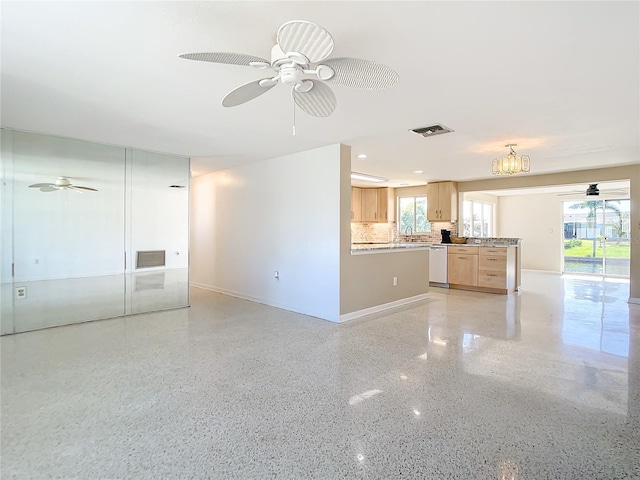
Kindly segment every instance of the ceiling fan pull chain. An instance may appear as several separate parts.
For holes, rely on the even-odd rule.
[[[292,94],[293,114],[293,124],[292,135],[295,136],[296,134],[296,119],[295,115],[296,105],[295,100],[293,96],[293,88],[292,90]]]

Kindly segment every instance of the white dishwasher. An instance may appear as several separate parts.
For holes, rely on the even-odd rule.
[[[429,257],[429,283],[431,284],[448,287],[448,253],[447,246],[443,245],[431,245]]]

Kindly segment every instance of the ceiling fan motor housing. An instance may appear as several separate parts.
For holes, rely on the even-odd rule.
[[[292,65],[290,66],[285,66],[281,67],[280,72],[280,77],[283,83],[289,85],[294,84],[298,84],[302,82],[304,73],[300,67],[296,65]]]
[[[597,187],[597,184],[590,184],[586,191],[586,195],[589,196],[599,196],[600,191],[599,190]]]
[[[55,186],[58,187],[62,188],[69,187],[71,184],[69,180],[65,177],[58,177],[58,178],[55,183]]]

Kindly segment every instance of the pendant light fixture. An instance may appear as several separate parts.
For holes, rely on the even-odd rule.
[[[530,172],[530,158],[526,155],[518,156],[513,147],[517,146],[517,144],[508,144],[504,146],[510,148],[510,153],[506,156],[502,158],[497,158],[493,160],[492,171],[494,175],[513,175],[526,174]]]

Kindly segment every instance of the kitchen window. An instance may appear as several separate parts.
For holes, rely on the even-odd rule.
[[[463,224],[464,236],[471,237],[493,237],[494,212],[494,203],[469,200],[463,201]]]
[[[398,219],[397,223],[399,233],[404,234],[413,233],[411,234],[427,233],[431,231],[431,225],[427,218],[427,196],[412,196],[410,197],[398,197]]]

